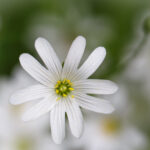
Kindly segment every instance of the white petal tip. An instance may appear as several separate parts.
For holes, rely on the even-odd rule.
[[[13,105],[17,105],[18,103],[16,101],[14,97],[14,95],[12,95],[9,99],[9,103]]]
[[[118,91],[119,87],[118,88],[117,84],[114,83],[114,93]]]
[[[81,44],[82,43],[85,47],[86,43],[86,40],[83,36],[79,36],[74,40],[77,41],[77,39],[80,43]]]
[[[26,122],[30,121],[30,120],[24,117],[22,117],[22,121]]]
[[[80,138],[82,136],[83,130],[83,129],[80,131],[72,132],[73,136],[77,138]]]
[[[61,145],[63,140],[57,140],[53,139],[54,143],[58,145]]]
[[[24,53],[20,55],[19,58],[21,64],[24,60],[27,60],[25,59],[31,56],[27,53]]]
[[[22,119],[21,117],[22,121],[26,122],[34,120],[35,119],[30,119],[29,113],[27,116],[26,112],[22,117]]]
[[[111,81],[110,82],[110,86],[111,84],[110,88],[111,86],[110,91],[108,94],[113,94],[117,92],[119,88],[118,88],[117,84]]]
[[[13,105],[18,105],[24,103],[21,101],[22,100],[18,98],[17,92],[13,94],[12,94],[9,99],[9,103]]]
[[[78,39],[86,41],[84,40],[86,40],[83,36],[80,35],[76,38]]]
[[[82,132],[78,133],[73,133],[73,136],[78,139],[81,138],[82,134]]]
[[[42,37],[40,37],[36,39],[35,42],[35,47],[39,46],[37,45],[44,41],[48,41],[44,38]]]
[[[42,37],[38,37],[35,41],[36,42],[37,41],[44,40],[46,39]]]
[[[113,106],[112,109],[111,108],[110,113],[112,113],[116,110],[115,109]]]
[[[110,106],[110,108],[105,112],[103,113],[106,114],[110,114],[114,112],[115,110],[116,109],[112,106]]]
[[[98,47],[94,50],[96,50],[100,52],[105,56],[106,54],[106,49],[103,47]]]
[[[77,135],[73,135],[77,138],[80,138],[81,136],[81,134]]]

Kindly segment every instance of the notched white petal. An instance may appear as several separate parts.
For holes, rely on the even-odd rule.
[[[55,81],[54,80],[52,76],[49,71],[44,68],[34,57],[28,54],[22,54],[19,59],[20,59],[20,62],[25,71],[27,71],[31,76],[42,84],[50,86],[48,85],[52,84],[50,83]]]
[[[111,94],[115,93],[118,89],[118,86],[113,82],[108,80],[92,79],[85,79],[87,80],[83,80],[75,81],[74,84],[74,88],[80,92],[91,94]]]
[[[99,47],[95,49],[92,53],[83,64],[79,69],[76,75],[75,79],[79,80],[81,79],[85,79],[91,76],[97,69],[101,64],[103,61],[106,55],[106,51],[104,47]]]
[[[84,94],[80,93],[79,93],[75,95],[76,100],[80,106],[86,109],[96,112],[100,113],[109,114],[113,112],[114,111],[114,107],[112,105],[109,101],[98,98]]]
[[[65,136],[65,110],[63,106],[62,101],[58,101],[60,102],[56,105],[55,106],[51,111],[50,114],[50,119],[51,129],[52,137],[55,143],[57,144],[61,144]]]
[[[71,46],[67,56],[64,64],[62,78],[67,77],[68,77],[68,79],[73,72],[74,74],[77,69],[79,65],[79,64],[84,52],[86,44],[86,41],[84,37],[80,36],[78,36],[73,42]]]
[[[51,110],[56,104],[56,99],[53,99],[53,97],[49,97],[45,98],[44,100],[42,100],[37,104],[30,109],[26,112],[24,114],[22,118],[23,121],[27,121],[34,120],[38,118]]]
[[[62,66],[60,61],[53,48],[49,42],[45,39],[40,37],[41,38],[38,38],[35,42],[35,47],[39,55],[47,67],[51,72],[52,73],[56,76],[59,77],[61,72]]]
[[[49,91],[48,87],[44,86],[40,84],[36,85],[34,85],[24,89],[19,90],[13,94],[10,98],[10,103],[16,105],[24,103],[30,101],[40,99],[48,96],[49,95]]]
[[[78,138],[81,136],[83,129],[83,120],[82,113],[78,105],[75,101],[73,98],[73,100],[69,99],[66,99],[66,110],[68,118],[71,131],[74,136]]]

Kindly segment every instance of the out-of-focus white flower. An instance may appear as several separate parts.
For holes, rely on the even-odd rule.
[[[111,116],[108,118],[101,118],[98,123],[94,120],[88,121],[86,125],[87,127],[84,135],[82,141],[86,150],[101,150],[99,149],[106,150],[136,150],[139,148],[144,148],[145,144],[145,138],[142,134],[141,132],[140,132],[134,127],[130,125],[124,124],[115,116]],[[86,142],[86,143],[83,142],[87,141]]]
[[[47,134],[40,132],[39,134],[39,131],[40,125],[36,126],[36,125],[32,123],[32,124],[25,125],[23,122],[19,121],[17,116],[16,115],[16,119],[14,114],[10,114],[10,108],[3,105],[1,105],[0,108],[0,116],[1,120],[4,120],[1,122],[0,131],[0,149],[3,150],[44,150],[50,149],[57,150],[65,150],[65,144],[60,146],[55,144],[48,138]],[[36,123],[38,123],[37,121]]]
[[[113,114],[109,116],[104,118],[105,117],[98,118],[100,117],[94,118],[94,117],[92,118],[98,120],[96,121],[91,120],[87,121],[87,134],[90,134],[91,143],[87,148],[89,147],[89,150],[97,150],[101,149],[106,150],[137,150],[145,147],[146,145],[146,138],[135,126],[131,124],[128,117],[130,116],[130,112],[132,108],[130,107],[129,94],[125,85],[120,82],[119,83],[120,87],[119,88],[119,92],[118,92],[114,95],[111,98],[112,102],[116,108],[116,110]],[[84,135],[85,138],[88,135]],[[91,130],[94,129],[93,131]]]
[[[23,111],[24,112],[29,106],[27,105],[15,106],[8,104],[8,100],[13,91],[18,89],[23,88],[34,82],[31,78],[24,73],[24,71],[19,68],[16,68],[14,72],[11,77],[12,78],[1,78],[0,81],[0,117],[1,121],[0,126],[0,150],[45,150],[50,149],[59,150],[63,150],[63,146],[60,147],[54,144],[49,138],[48,125],[47,118],[46,116],[42,118],[41,117],[42,121],[39,122],[38,120],[34,122],[27,124],[26,124],[20,120],[20,117]]]
[[[79,141],[76,141],[70,138],[71,147],[75,149],[96,150],[135,150],[144,149],[147,145],[147,141],[145,135],[134,126],[136,125],[131,124],[128,117],[130,116],[130,109],[131,109],[130,105],[128,92],[124,85],[120,84],[119,82],[120,88],[119,86],[119,91],[114,95],[111,98],[112,101],[114,105],[117,109],[114,113],[106,117],[101,115],[101,116],[91,113],[90,115],[88,112],[88,117],[85,122],[86,122],[85,131],[83,135]]]
[[[136,93],[138,89],[139,91],[144,93],[145,96],[150,97],[150,91],[149,93],[150,85],[150,68],[149,70],[150,62],[150,44],[148,41],[147,44],[143,46],[143,47],[138,55],[139,56],[136,56],[126,70],[125,69],[124,76],[128,82],[129,85],[130,83],[132,87],[132,85],[138,85],[135,88],[137,87]],[[150,36],[149,39],[147,40],[150,40]]]
[[[33,136],[32,131],[34,134],[34,131],[33,131],[28,128],[23,127],[23,125],[16,119],[13,118],[15,117],[11,114],[10,113],[9,107],[7,107],[3,105],[1,105],[0,112],[0,117],[3,121],[1,122],[0,131],[0,149],[5,150],[35,150],[34,143],[35,142],[34,135]],[[21,129],[22,126],[22,131]]]
[[[148,75],[150,75],[149,69],[150,59],[150,53],[149,49],[150,45],[149,42],[140,52],[138,56],[135,58],[133,60],[130,65],[125,72],[125,76],[129,78],[130,80],[137,81],[143,79],[141,78],[146,79],[147,79]]]
[[[37,100],[41,100],[38,104],[33,107],[23,115],[23,120],[26,121],[37,119],[37,118],[50,111],[50,119],[52,136],[54,141],[59,144],[61,143],[65,136],[65,113],[67,113],[69,123],[72,133],[76,137],[80,137],[83,127],[83,120],[81,111],[79,107],[80,106],[86,109],[101,113],[111,113],[114,109],[112,105],[107,101],[102,99],[87,95],[88,94],[111,94],[117,91],[117,86],[112,81],[104,80],[86,79],[93,74],[103,61],[105,57],[106,53],[105,48],[101,47],[96,48],[88,58],[78,70],[78,67],[84,51],[86,43],[85,38],[79,35],[72,44],[63,66],[63,68],[55,52],[52,47],[48,42],[48,41],[42,38],[38,38],[35,43],[35,46],[38,53],[48,69],[45,68],[36,60],[29,54],[22,54],[20,57],[20,62],[22,66],[33,78],[37,80],[41,84],[34,85],[26,89],[18,91],[10,98],[10,102],[16,105],[30,101]]]

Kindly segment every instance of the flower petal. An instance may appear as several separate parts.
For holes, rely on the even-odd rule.
[[[75,79],[78,80],[85,79],[92,75],[97,69],[100,66],[104,59],[106,55],[106,51],[104,47],[99,47],[95,49],[92,53],[83,64],[79,69],[76,75],[74,81]]]
[[[86,41],[84,37],[80,36],[78,36],[73,42],[71,46],[65,61],[64,64],[62,76],[62,78],[69,78],[72,73],[74,73],[74,70],[75,72],[77,68],[83,55],[86,44]]]
[[[113,112],[114,111],[114,107],[111,105],[109,101],[101,99],[95,97],[80,93],[79,93],[75,95],[75,98],[79,105],[84,108],[95,112],[108,114]]]
[[[65,135],[65,110],[63,106],[62,101],[58,101],[60,102],[56,105],[55,106],[51,111],[50,116],[51,129],[52,137],[55,143],[57,144],[61,144],[63,139],[64,139]]]
[[[56,103],[56,98],[53,99],[53,97],[49,97],[45,98],[44,100],[42,100],[37,104],[30,109],[26,112],[25,113],[22,118],[24,120],[22,121],[27,121],[34,120],[48,112],[54,107],[57,102]]]
[[[28,54],[22,54],[20,57],[20,62],[25,71],[27,71],[31,76],[42,84],[49,86],[53,80],[52,76],[51,76],[50,72],[47,72],[49,71],[45,69],[35,58]]]
[[[80,91],[81,92],[91,94],[111,94],[115,93],[118,89],[117,85],[113,82],[108,80],[104,80],[90,79],[85,79],[87,80],[82,80],[74,82],[74,88]]]
[[[24,89],[22,89],[16,92],[11,96],[10,100],[11,104],[17,105],[20,104],[33,100],[37,100],[38,99],[43,98],[49,95],[49,89],[47,87],[40,84],[36,85],[34,85]]]
[[[66,104],[66,110],[68,118],[71,131],[74,136],[78,138],[79,137],[81,136],[83,128],[83,119],[81,111],[78,105],[74,100],[75,99],[67,99],[65,100]]]
[[[35,47],[38,53],[43,61],[47,67],[55,76],[60,77],[60,73],[61,73],[62,66],[59,59],[54,50],[50,44],[46,39],[42,38],[38,38],[35,42]]]

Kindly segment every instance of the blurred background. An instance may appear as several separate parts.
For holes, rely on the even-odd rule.
[[[62,0],[0,0],[0,120],[0,150],[150,150],[150,59],[150,0],[112,0]],[[91,112],[87,112],[83,110],[85,125],[83,136],[79,139],[74,138],[70,133],[68,125],[66,126],[66,130],[67,137],[62,145],[55,145],[51,139],[49,125],[49,117],[45,116],[33,122],[25,123],[21,121],[21,115],[26,106],[11,106],[8,101],[10,95],[18,89],[26,87],[34,82],[20,67],[18,59],[21,53],[29,53],[39,59],[34,47],[34,42],[37,37],[44,37],[52,44],[62,62],[65,58],[71,43],[79,34],[86,38],[87,42],[86,50],[82,61],[84,61],[91,52],[98,46],[104,46],[107,51],[107,55],[103,64],[92,77],[112,80],[118,84],[119,90],[116,94],[105,97],[113,103],[116,109],[114,113],[110,115],[104,115]]]

